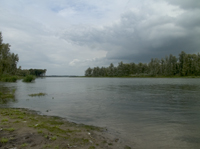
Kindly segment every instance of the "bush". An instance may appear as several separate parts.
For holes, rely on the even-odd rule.
[[[35,76],[31,75],[26,76],[23,80],[23,82],[31,82],[35,80]]]
[[[16,82],[17,81],[17,77],[15,76],[2,76],[1,79],[1,81],[6,82]]]
[[[3,82],[16,82],[17,81],[17,77],[13,76],[14,77],[7,77],[2,79]]]

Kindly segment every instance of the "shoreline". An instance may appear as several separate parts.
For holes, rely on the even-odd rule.
[[[16,148],[14,149],[23,148],[31,148],[35,149],[42,148],[55,148],[63,149],[61,148],[94,149],[98,149],[102,148],[109,149],[132,149],[127,145],[121,139],[117,138],[113,135],[109,134],[106,128],[102,128],[94,126],[74,123],[67,120],[63,118],[58,116],[54,116],[40,115],[37,111],[21,108],[0,108],[0,148]]]

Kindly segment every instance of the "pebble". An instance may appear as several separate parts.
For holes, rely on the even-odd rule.
[[[88,141],[93,144],[93,141],[91,140]]]

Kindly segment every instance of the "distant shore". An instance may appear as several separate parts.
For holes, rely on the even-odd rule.
[[[107,76],[103,77],[99,76],[100,77],[90,76],[92,77],[84,76],[80,76],[78,77],[92,78],[200,78],[200,76]]]

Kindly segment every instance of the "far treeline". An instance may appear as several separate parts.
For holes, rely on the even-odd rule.
[[[11,53],[10,50],[10,45],[7,43],[3,43],[3,39],[1,31],[0,34],[0,79],[2,82],[2,78],[11,77],[15,76],[16,79],[16,76],[20,76],[24,77],[30,75],[36,76],[36,77],[40,76],[44,76],[46,72],[46,69],[31,69],[25,70],[21,69],[21,65],[18,69],[17,66],[17,64],[19,60],[18,54]],[[14,80],[16,80],[15,78]]]
[[[161,59],[156,58],[152,58],[150,62],[148,63],[137,63],[139,64],[131,63],[126,63],[120,62],[116,68],[112,63],[111,63],[109,67],[104,67],[98,68],[100,67],[88,68],[85,72],[85,76],[88,77],[124,77],[128,76],[143,77],[148,76],[152,77],[161,76],[200,76],[200,54],[186,54],[183,50],[179,55],[179,57],[174,56],[171,54]]]

